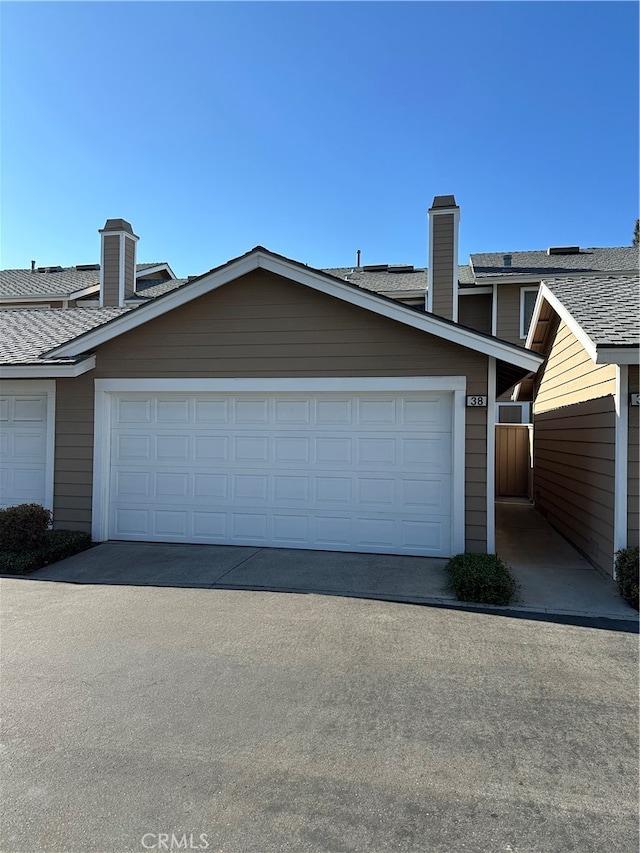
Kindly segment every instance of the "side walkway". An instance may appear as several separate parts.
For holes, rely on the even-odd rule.
[[[618,595],[615,582],[603,576],[537,512],[534,506],[527,499],[496,500],[496,552],[511,568],[521,588],[521,601],[527,608],[556,613],[578,613],[610,618],[637,619],[639,614]]]

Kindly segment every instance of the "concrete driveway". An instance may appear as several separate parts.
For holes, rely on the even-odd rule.
[[[225,546],[108,542],[32,574],[29,579],[95,584],[116,584],[319,593],[448,606],[461,606],[447,585],[446,560],[420,557]],[[529,540],[540,542],[546,531],[538,527],[523,527],[522,517],[517,516],[520,525],[509,538],[503,535],[501,542],[520,588],[519,601],[509,610],[551,618],[576,619],[584,624],[604,624],[638,630],[638,613],[620,598],[612,580],[604,578],[550,528],[546,533],[546,548],[537,556]],[[549,525],[534,513],[537,525]]]
[[[620,851],[637,850],[637,638],[632,634],[468,612],[339,597],[226,590],[66,584],[7,579],[2,581],[3,812],[1,849],[7,853],[125,853],[146,850],[205,849],[227,853],[301,853],[383,851],[398,853]]]

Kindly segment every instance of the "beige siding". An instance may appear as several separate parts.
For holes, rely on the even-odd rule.
[[[119,305],[119,287],[120,239],[118,235],[103,236],[104,246],[103,254],[104,272],[104,285],[103,304],[106,306],[115,306]]]
[[[74,380],[58,380],[57,424],[59,439],[56,454],[56,523],[62,527],[90,528],[93,425],[93,378],[114,378],[340,376],[468,375],[468,394],[487,394],[487,357],[438,339],[269,273],[260,271],[246,276],[123,335],[98,349],[96,370]],[[466,478],[466,549],[474,551],[486,550],[486,409],[467,409]]]
[[[640,499],[639,501],[640,436],[639,423],[640,407],[634,406],[629,406],[628,449],[628,545],[639,546]],[[629,393],[640,393],[638,367],[632,364],[629,368]]]
[[[458,321],[460,324],[487,334],[491,334],[492,322],[491,324],[492,296],[489,294],[478,294],[480,295],[458,297]]]
[[[135,269],[136,259],[136,246],[135,241],[127,237],[124,238],[125,254],[124,279],[125,285],[125,299],[135,294],[136,271]]]
[[[432,307],[433,313],[451,320],[453,316],[453,270],[454,248],[454,233],[455,227],[454,218],[453,214],[441,214],[433,216],[433,245],[432,264],[433,300]]]
[[[605,396],[537,414],[534,419],[534,499],[538,507],[548,518],[551,523],[593,562],[608,573],[612,573],[615,476],[615,409],[613,396]]]
[[[525,340],[520,337],[520,292],[524,285],[510,284],[499,284],[497,288],[497,310],[496,331],[497,337],[522,346]]]
[[[539,386],[534,407],[534,413],[540,413],[590,400],[615,394],[616,386],[616,369],[614,365],[596,365],[575,336],[564,322],[560,322]]]

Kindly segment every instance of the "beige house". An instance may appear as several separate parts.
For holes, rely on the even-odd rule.
[[[555,527],[603,571],[613,575],[615,551],[630,545],[638,545],[639,405],[638,369],[640,336],[640,280],[638,274],[626,276],[580,277],[544,280],[541,285],[526,346],[544,355],[546,360],[535,379],[521,383],[516,396],[533,397],[534,445],[534,501]]]
[[[0,311],[1,411],[3,442],[1,500],[4,505],[36,500],[52,508],[56,527],[90,530],[95,539],[211,543],[444,556],[463,551],[494,551],[494,402],[497,396],[539,369],[543,356],[370,291],[321,270],[315,270],[259,247],[193,280],[169,281],[166,293],[150,299],[138,292],[135,234],[124,220],[109,220],[101,233],[102,246],[99,291],[91,293],[95,307]],[[454,285],[449,270],[432,284],[442,291]]]

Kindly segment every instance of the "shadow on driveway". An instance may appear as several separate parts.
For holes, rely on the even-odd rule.
[[[446,560],[422,557],[231,546],[114,542],[107,542],[28,575],[23,579],[82,584],[142,586],[210,589],[228,589],[342,596],[423,605],[627,632],[638,632],[637,614],[622,600],[604,605],[596,599],[585,604],[581,597],[579,609],[565,599],[547,601],[522,599],[514,608],[460,603],[447,588]]]

